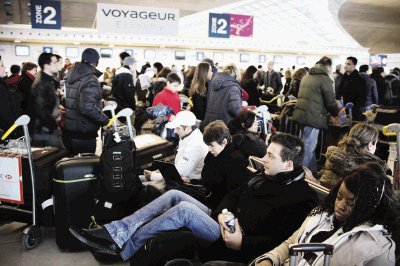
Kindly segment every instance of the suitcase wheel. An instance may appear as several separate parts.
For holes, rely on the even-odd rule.
[[[40,227],[36,225],[33,225],[28,227],[23,231],[22,236],[22,245],[26,250],[30,250],[36,247],[39,243],[41,239],[41,234]]]

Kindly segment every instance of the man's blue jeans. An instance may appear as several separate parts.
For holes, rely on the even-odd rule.
[[[145,243],[157,233],[161,231],[175,230],[184,227],[189,228],[200,242],[204,245],[210,244],[215,241],[221,236],[220,227],[218,223],[210,217],[211,210],[207,207],[195,199],[184,193],[176,190],[170,190],[142,208],[121,220],[114,221],[104,226],[106,228],[114,240],[121,249],[121,257],[126,260],[133,256]]]
[[[301,130],[301,139],[303,140],[304,144],[304,153],[303,166],[307,167],[311,170],[314,175],[317,173],[317,169],[315,151],[318,141],[319,131],[320,129],[315,128],[307,126],[303,126],[305,127]]]

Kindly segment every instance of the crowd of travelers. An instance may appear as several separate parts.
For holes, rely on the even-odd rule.
[[[81,62],[72,63],[56,54],[42,53],[36,63],[28,62],[10,67],[10,75],[7,75],[4,63],[0,61],[0,130],[6,131],[20,115],[26,114],[31,117],[30,130],[33,146],[66,148],[72,155],[95,152],[99,130],[110,122],[110,118],[102,112],[104,101],[102,91],[107,86],[111,87],[111,95],[120,110],[128,107],[132,109],[162,105],[169,107],[173,112],[167,116],[166,128],[174,132],[179,138],[174,164],[185,183],[204,186],[208,196],[200,198],[175,189],[169,190],[125,218],[108,223],[94,229],[70,228],[71,233],[96,256],[122,260],[129,260],[151,239],[161,232],[186,228],[192,232],[197,242],[197,260],[208,265],[288,265],[289,245],[301,243],[325,243],[334,245],[331,265],[398,265],[400,238],[400,199],[393,186],[385,159],[374,155],[380,132],[374,127],[365,123],[364,113],[373,104],[388,106],[399,105],[400,69],[394,68],[387,76],[381,67],[373,68],[371,73],[368,65],[361,65],[357,71],[358,59],[351,56],[333,74],[332,59],[323,56],[313,67],[275,71],[273,62],[268,62],[264,71],[262,66],[250,66],[243,71],[234,64],[219,66],[209,59],[205,59],[196,66],[168,67],[159,62],[145,64],[139,69],[135,58],[125,52],[120,54],[121,66],[112,70],[108,67],[103,74],[97,68],[100,57],[96,49],[88,48],[82,52]],[[269,138],[261,135],[256,108],[264,104],[264,94],[281,95],[284,103],[295,99],[292,118],[299,126],[299,134],[276,132]],[[319,132],[328,129],[329,117],[338,118],[344,111],[343,104],[353,102],[353,117],[358,123],[334,146],[327,147],[325,164],[318,167],[315,156]],[[300,254],[297,260],[299,265],[322,265],[323,256],[321,252]],[[316,192],[308,186],[308,179],[331,190],[325,201],[319,202]],[[261,158],[263,168],[251,173],[248,169],[250,155]],[[224,208],[234,214],[234,232],[225,222]],[[164,178],[156,171],[145,171],[145,178],[150,181]],[[186,96],[186,106],[181,103]]]

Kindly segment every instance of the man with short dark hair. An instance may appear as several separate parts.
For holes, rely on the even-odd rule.
[[[353,119],[356,120],[364,120],[365,118],[362,114],[364,105],[366,101],[367,95],[367,87],[364,79],[360,76],[358,71],[356,69],[357,62],[357,58],[351,56],[346,59],[344,66],[345,73],[344,74],[343,79],[339,87],[337,92],[336,99],[340,100],[343,96],[343,104],[348,104],[346,103],[351,102],[354,104],[352,109]]]
[[[96,256],[101,255],[121,257],[125,260],[134,255],[148,240],[161,231],[174,230],[185,227],[191,230],[196,238],[202,246],[208,246],[204,254],[200,253],[203,261],[216,259],[245,262],[250,261],[267,248],[272,248],[283,241],[295,231],[316,203],[317,198],[315,193],[310,189],[304,179],[304,171],[301,166],[303,154],[303,142],[298,138],[288,134],[279,134],[271,137],[271,143],[267,150],[267,155],[263,158],[265,169],[263,173],[258,173],[247,183],[225,196],[214,212],[210,209],[193,198],[181,192],[174,190],[169,191],[134,213],[124,219],[112,222],[98,229],[90,230],[83,230],[75,228],[70,228],[71,233],[90,249]],[[226,208],[235,215],[235,231],[231,232],[225,223],[224,216],[220,213]]]
[[[316,146],[318,141],[318,137],[320,129],[328,129],[328,118],[329,114],[336,116],[338,115],[339,109],[335,99],[334,91],[331,73],[332,60],[327,57],[322,57],[315,65],[314,67],[309,70],[309,74],[303,77],[300,85],[297,103],[295,107],[292,119],[301,125],[301,136],[305,144],[305,153],[303,163],[303,165],[308,167],[316,175],[317,169],[315,151]]]
[[[88,153],[94,153],[96,148],[96,139],[99,128],[108,124],[109,120],[102,112],[103,105],[102,101],[100,85],[98,78],[103,74],[96,68],[100,57],[98,52],[92,48],[88,48],[83,51],[81,62],[75,64],[67,78],[65,106],[65,128],[64,132],[68,143],[66,145],[71,154]]]
[[[38,59],[38,63],[41,69],[41,70],[36,76],[31,88],[32,96],[32,102],[28,108],[31,111],[28,111],[32,119],[30,124],[33,129],[33,136],[32,134],[33,145],[40,147],[50,146],[63,148],[64,146],[61,139],[61,133],[57,121],[59,114],[59,100],[56,94],[56,88],[54,76],[58,71],[57,57],[50,53],[42,53]]]
[[[366,85],[366,99],[362,109],[364,112],[366,108],[373,104],[378,104],[378,92],[376,82],[370,77],[368,73],[369,67],[368,65],[361,65],[359,69],[359,73],[360,75],[363,79]]]

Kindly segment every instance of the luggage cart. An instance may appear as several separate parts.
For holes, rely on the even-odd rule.
[[[394,189],[399,190],[400,188],[400,169],[399,165],[400,159],[400,124],[396,123],[392,123],[382,128],[382,131],[385,136],[396,136],[396,143],[397,149],[396,160],[394,164],[393,179],[393,183]]]
[[[2,140],[4,140],[19,126],[23,126],[24,136],[18,139],[9,141],[8,144],[4,145],[0,148],[1,153],[5,155],[16,156],[28,156],[29,167],[32,187],[32,211],[25,210],[21,209],[19,205],[15,206],[5,205],[0,202],[0,208],[5,210],[17,213],[23,216],[25,215],[32,216],[32,224],[23,230],[22,235],[22,244],[25,249],[29,250],[35,248],[39,243],[41,239],[41,233],[40,228],[37,224],[36,201],[35,178],[35,174],[33,169],[33,165],[32,152],[30,142],[30,137],[28,129],[28,124],[30,121],[30,117],[26,115],[21,115],[15,122],[6,133],[2,136]],[[23,194],[20,196],[23,197]]]

